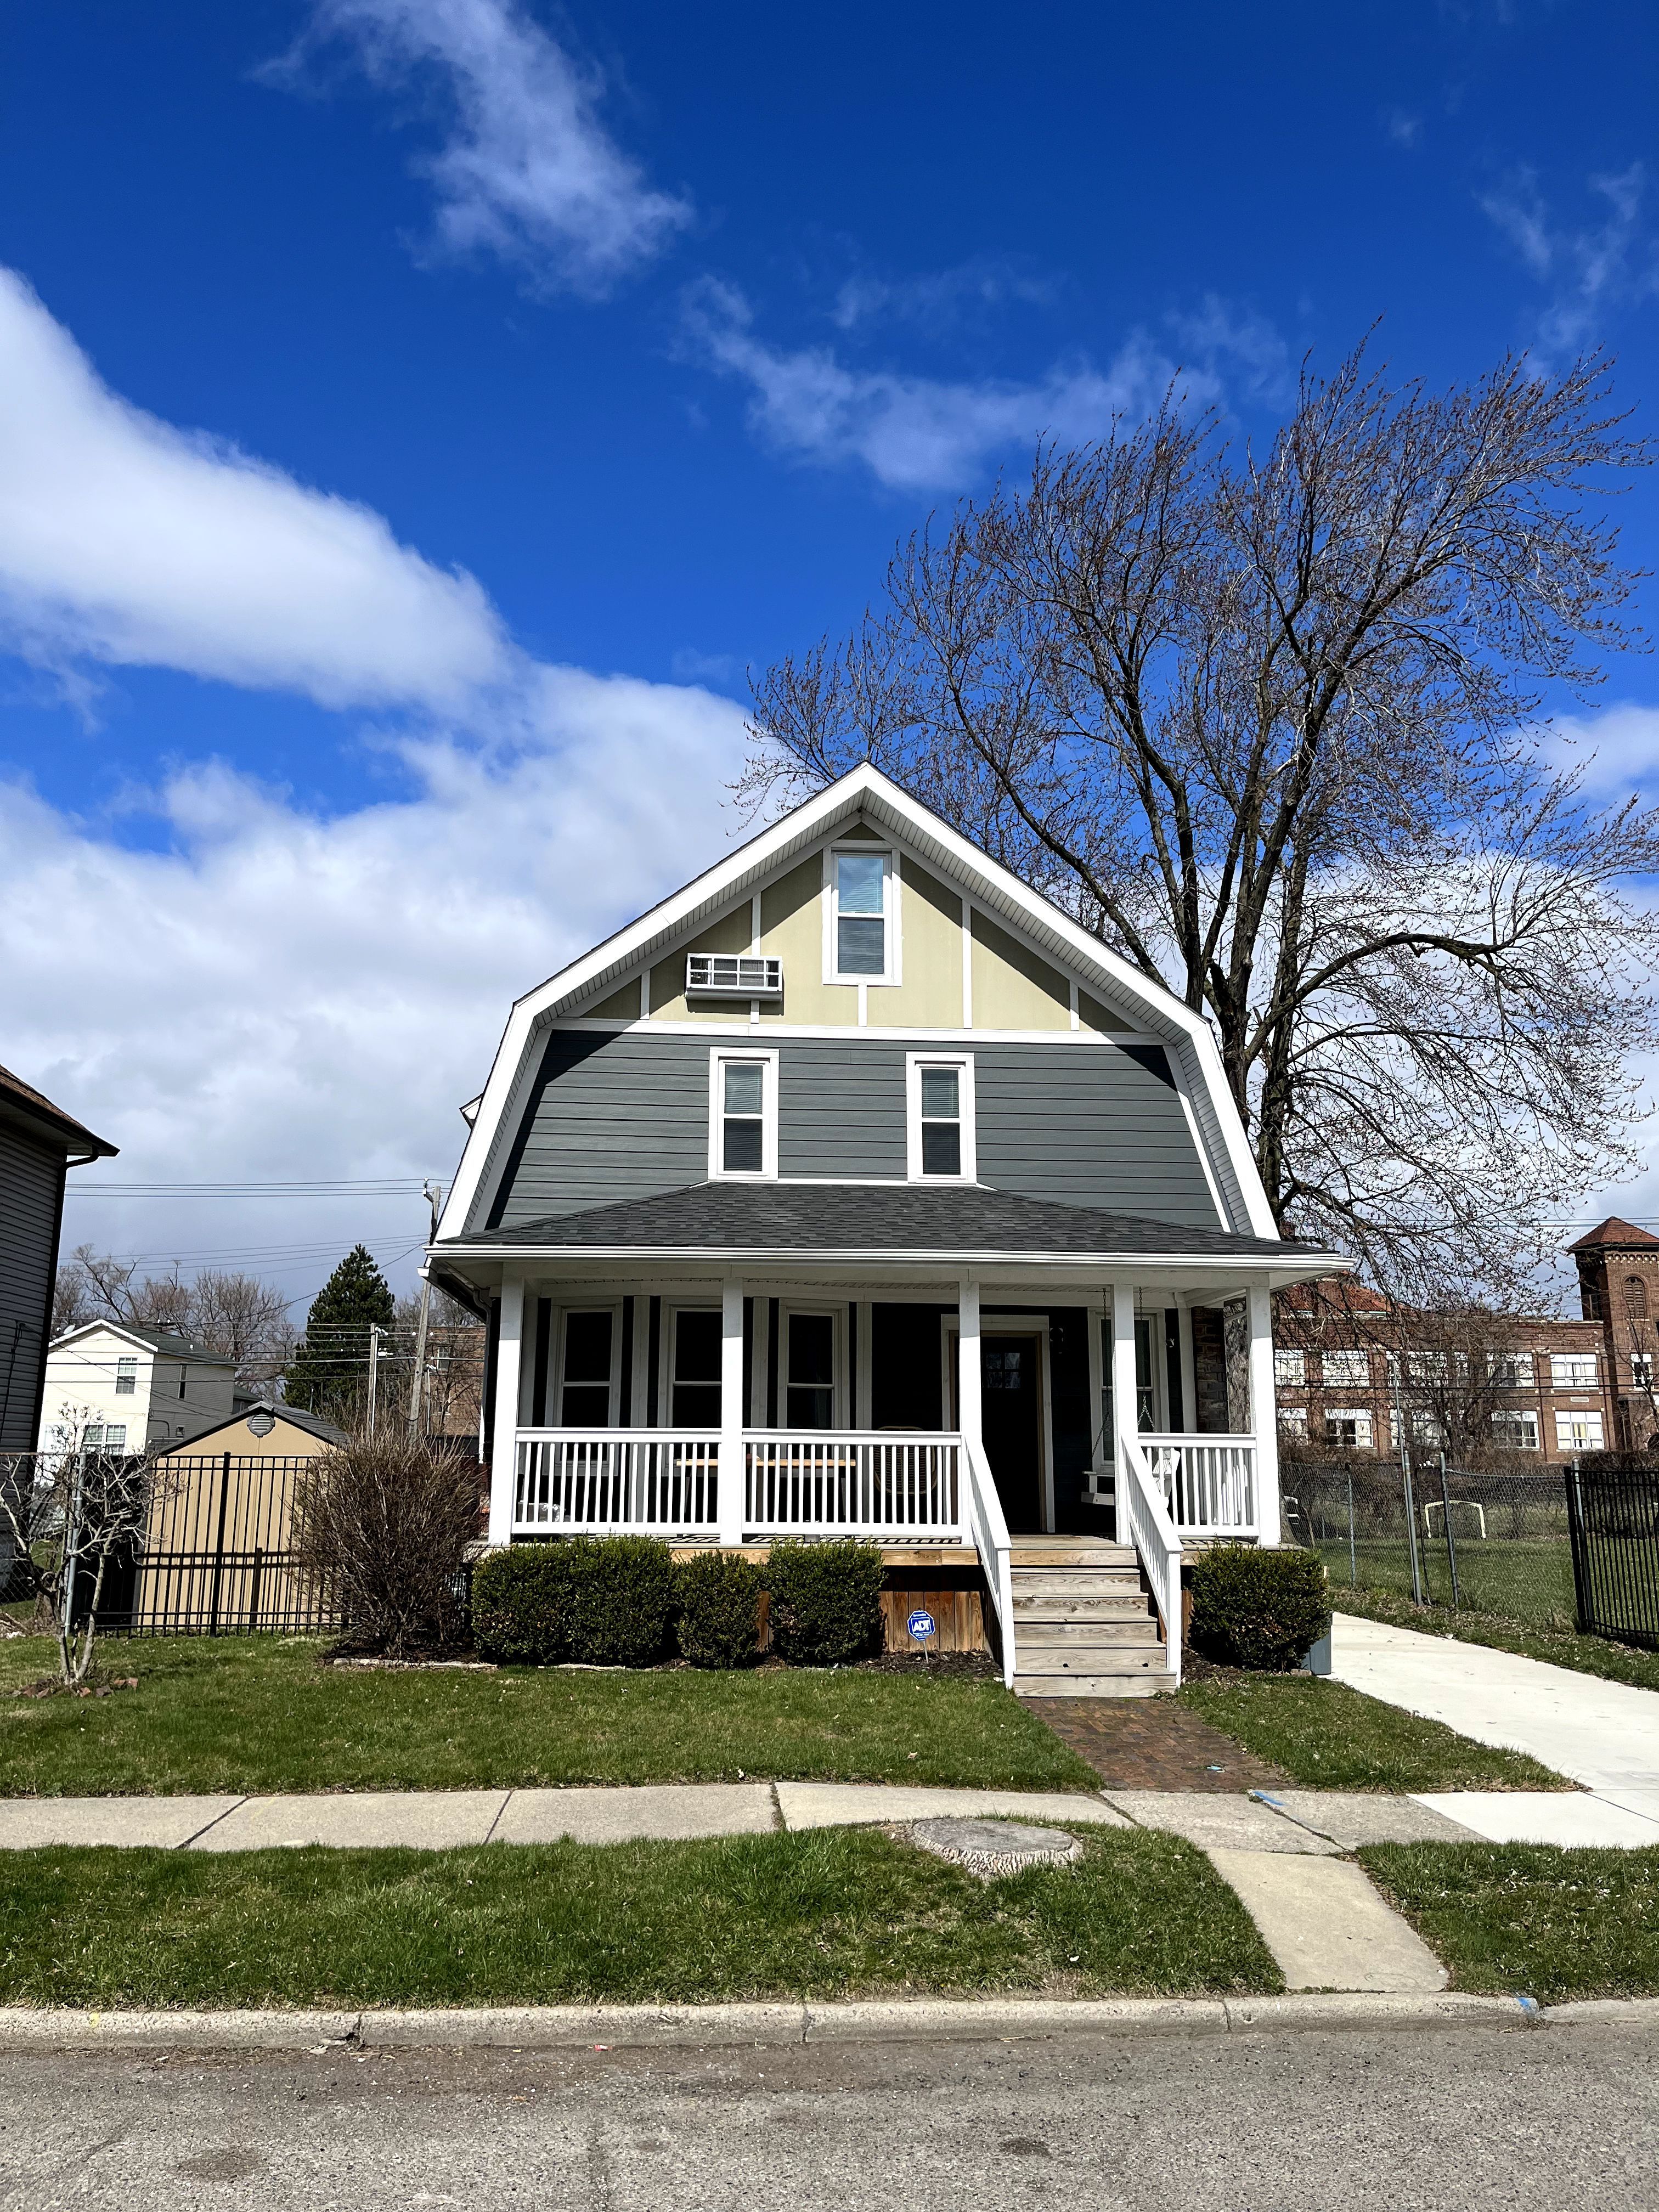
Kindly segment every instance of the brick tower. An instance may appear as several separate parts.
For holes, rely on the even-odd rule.
[[[1609,1397],[1616,1408],[1616,1443],[1624,1449],[1659,1449],[1659,1237],[1617,1217],[1610,1217],[1568,1248],[1577,1264],[1583,1317],[1602,1324]]]

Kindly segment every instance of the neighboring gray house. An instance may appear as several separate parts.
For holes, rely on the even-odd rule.
[[[1136,1694],[1179,1680],[1182,1554],[1220,1535],[1279,1540],[1270,1292],[1348,1262],[1279,1239],[1206,1023],[868,766],[809,801],[514,1006],[427,1263],[430,1274],[490,1319],[485,1419],[492,1540],[629,1527],[695,1545],[763,1546],[779,1535],[866,1534],[887,1552],[890,1636],[902,1641],[907,1600],[935,1617],[946,1644],[991,1643],[1021,1692]]]
[[[0,1066],[0,1451],[33,1451],[40,1423],[67,1169],[116,1154],[117,1148],[98,1137],[7,1069]]]

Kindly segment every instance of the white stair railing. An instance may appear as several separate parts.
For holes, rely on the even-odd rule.
[[[1117,1439],[1118,1540],[1132,1541],[1146,1573],[1164,1628],[1168,1670],[1178,1686],[1182,1672],[1182,1542],[1165,1502],[1162,1482],[1153,1473],[1140,1437],[1120,1431]]]
[[[1250,1434],[1142,1433],[1138,1437],[1176,1528],[1185,1533],[1208,1536],[1254,1537],[1258,1534],[1256,1439]]]
[[[1005,1686],[1012,1688],[1016,1673],[1015,1625],[1012,1604],[1011,1543],[1007,1524],[992,1474],[982,1451],[969,1436],[962,1438],[962,1454],[965,1469],[965,1506],[971,1535],[977,1547],[998,1620]]]

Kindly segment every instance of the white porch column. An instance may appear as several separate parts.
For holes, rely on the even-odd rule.
[[[744,1349],[744,1285],[741,1279],[727,1275],[722,1285],[721,1414],[718,1489],[719,1540],[722,1546],[735,1547],[742,1544],[746,1501],[746,1475],[744,1434],[745,1421],[743,1387]]]
[[[1113,1409],[1114,1491],[1117,1518],[1116,1537],[1119,1542],[1132,1541],[1123,1506],[1127,1473],[1122,1438],[1138,1432],[1138,1399],[1135,1347],[1135,1305],[1133,1286],[1116,1280],[1111,1285],[1112,1317],[1111,1372]]]
[[[510,1540],[514,1511],[520,1398],[521,1357],[525,1289],[523,1276],[509,1265],[504,1271],[501,1290],[495,1391],[488,1541],[492,1545],[506,1545]]]
[[[1277,1419],[1271,1295],[1265,1287],[1252,1287],[1247,1293],[1249,1338],[1249,1370],[1251,1424],[1255,1439],[1255,1499],[1259,1542],[1277,1547],[1281,1541],[1280,1494],[1277,1441]]]
[[[982,1450],[982,1371],[981,1357],[980,1301],[977,1277],[966,1273],[960,1279],[958,1304],[958,1417],[961,1432]]]

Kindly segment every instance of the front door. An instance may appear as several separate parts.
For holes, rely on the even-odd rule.
[[[1044,1528],[1041,1375],[1042,1335],[1033,1334],[988,1334],[981,1339],[982,1428],[984,1447],[1011,1532],[1038,1532]]]

